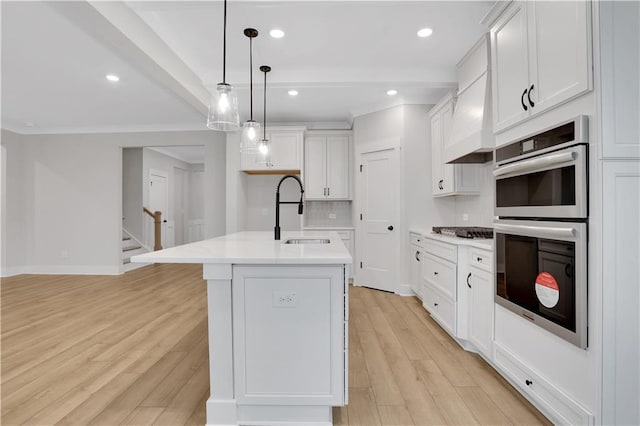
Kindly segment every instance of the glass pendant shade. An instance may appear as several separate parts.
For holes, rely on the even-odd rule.
[[[240,148],[242,153],[253,154],[258,153],[258,145],[261,127],[260,123],[254,120],[247,120],[243,125],[242,131]]]
[[[269,166],[271,163],[271,145],[269,139],[261,139],[258,144],[257,148],[257,152],[255,157],[257,165],[264,166]]]
[[[236,93],[232,86],[226,83],[219,83],[216,87],[209,105],[207,123],[207,127],[213,130],[229,132],[238,130],[240,126],[239,123],[238,102]]]

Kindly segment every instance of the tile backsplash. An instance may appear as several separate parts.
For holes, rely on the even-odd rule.
[[[493,227],[494,205],[494,181],[492,173],[493,167],[493,162],[482,165],[482,182],[480,195],[459,196],[455,198],[455,226],[482,226]]]
[[[352,218],[352,201],[305,201],[304,226],[318,226],[329,227],[333,226],[340,227],[353,225]]]

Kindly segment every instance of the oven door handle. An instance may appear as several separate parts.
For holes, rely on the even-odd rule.
[[[565,152],[547,155],[502,166],[501,166],[493,171],[493,176],[501,176],[509,173],[518,172],[527,172],[536,170],[547,166],[569,162],[575,160],[579,153],[575,151],[568,151],[570,152]]]
[[[558,238],[575,238],[577,233],[577,229],[570,227],[551,227],[527,225],[515,225],[494,223],[494,231],[501,231],[518,235],[524,231],[527,235],[534,235],[539,237]]]

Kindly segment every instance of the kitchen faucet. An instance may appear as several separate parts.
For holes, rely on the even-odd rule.
[[[277,187],[276,196],[276,220],[274,232],[275,236],[275,240],[280,240],[280,234],[281,232],[279,224],[279,220],[280,204],[298,204],[298,214],[301,215],[303,214],[303,195],[304,191],[303,186],[301,180],[297,176],[291,175],[285,175],[279,182]],[[300,187],[300,198],[299,202],[293,201],[280,201],[280,187],[284,181],[289,178],[292,178],[296,180]]]

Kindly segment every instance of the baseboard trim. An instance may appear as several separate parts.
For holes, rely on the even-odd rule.
[[[98,265],[94,266],[80,265],[40,265],[36,266],[31,266],[23,267],[21,274],[53,275],[120,275],[120,266],[112,266]]]
[[[23,274],[27,273],[26,271],[27,267],[21,266],[15,266],[11,267],[6,267],[0,268],[0,277],[5,278]]]
[[[397,287],[396,294],[397,294],[401,296],[413,296],[414,294],[411,288],[410,284],[401,284]]]

